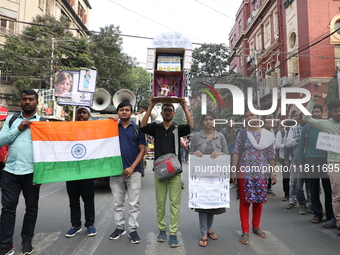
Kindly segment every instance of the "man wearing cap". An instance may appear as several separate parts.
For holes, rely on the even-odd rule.
[[[74,236],[82,230],[81,225],[81,219],[80,198],[81,196],[84,203],[85,222],[85,226],[87,229],[87,234],[89,237],[94,236],[97,234],[95,227],[93,226],[95,218],[94,193],[94,179],[87,179],[83,180],[67,181],[66,184],[67,191],[69,198],[70,204],[71,222],[72,226],[69,231],[64,235],[69,238]],[[81,106],[76,109],[76,121],[88,121],[90,117],[90,109],[83,106]]]

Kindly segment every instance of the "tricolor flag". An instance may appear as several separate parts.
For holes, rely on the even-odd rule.
[[[110,176],[118,175],[122,174],[123,170],[118,133],[118,122],[114,120],[110,119],[108,120],[84,121],[62,122],[52,122],[36,121],[32,123],[30,127],[32,135],[34,160],[34,173],[33,182],[38,184],[65,181],[86,179]]]

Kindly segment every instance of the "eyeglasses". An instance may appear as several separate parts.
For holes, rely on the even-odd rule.
[[[162,112],[172,113],[174,111],[171,109],[163,109]]]

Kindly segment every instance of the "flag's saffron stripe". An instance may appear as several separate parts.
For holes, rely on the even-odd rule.
[[[101,158],[108,157],[120,156],[121,154],[119,144],[119,136],[109,138],[93,140],[81,141],[33,141],[33,146],[34,162],[52,162],[73,161],[88,160]]]
[[[121,157],[117,156],[118,157],[113,157],[97,159],[89,160],[65,162],[45,162],[35,163],[34,167],[34,171],[33,182],[38,184],[56,182],[87,179],[109,176],[121,175],[123,171]]]
[[[111,137],[118,136],[118,132],[117,121],[111,119],[106,120],[85,121],[65,122],[33,122],[30,127],[32,134],[32,141],[79,141],[101,139]]]

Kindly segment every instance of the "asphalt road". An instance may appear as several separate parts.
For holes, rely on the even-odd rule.
[[[281,201],[282,195],[282,183],[280,177],[273,189],[277,196],[270,196],[264,207],[261,224],[261,228],[267,233],[267,238],[263,239],[251,233],[250,238],[251,245],[244,245],[238,242],[241,233],[235,189],[231,189],[231,206],[224,215],[216,215],[212,230],[220,237],[215,241],[208,239],[208,246],[204,248],[197,245],[200,237],[197,213],[188,208],[187,173],[183,172],[183,178],[185,185],[182,195],[180,226],[178,236],[180,243],[179,248],[169,248],[167,243],[159,243],[155,240],[158,233],[156,221],[156,211],[153,178],[153,173],[151,169],[152,161],[148,161],[148,168],[142,181],[141,212],[139,219],[140,228],[138,232],[142,240],[141,244],[131,244],[127,235],[115,240],[110,240],[109,236],[115,229],[112,198],[108,185],[102,184],[96,185],[96,221],[97,235],[93,237],[87,237],[85,228],[73,238],[65,238],[65,233],[70,227],[70,220],[68,202],[65,183],[59,183],[45,184],[41,187],[39,212],[35,235],[33,240],[34,254],[49,255],[70,254],[74,255],[83,254],[89,255],[96,254],[142,254],[160,254],[164,255],[171,254],[259,254],[263,255],[282,254],[298,255],[327,254],[339,254],[340,246],[340,240],[337,236],[336,229],[325,229],[319,224],[312,224],[310,221],[314,216],[310,214],[304,216],[298,214],[298,208],[291,210],[284,209],[287,203]],[[22,197],[17,209],[17,221],[15,229],[14,242],[16,254],[21,254],[21,242],[20,233],[24,210],[24,202]],[[183,164],[185,170],[188,164]]]

